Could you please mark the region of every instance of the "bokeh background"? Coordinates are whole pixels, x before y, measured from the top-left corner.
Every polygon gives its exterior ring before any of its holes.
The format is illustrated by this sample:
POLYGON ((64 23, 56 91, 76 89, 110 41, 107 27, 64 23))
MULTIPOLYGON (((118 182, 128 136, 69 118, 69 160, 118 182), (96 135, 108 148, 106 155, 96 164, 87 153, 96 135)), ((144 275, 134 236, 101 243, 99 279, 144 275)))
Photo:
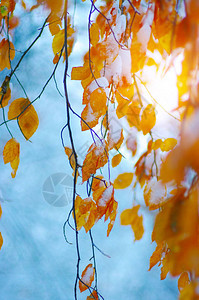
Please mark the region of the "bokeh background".
MULTIPOLYGON (((34 300, 38 299, 47 300, 70 300, 74 299, 73 289, 76 272, 76 252, 74 232, 67 227, 66 234, 72 245, 66 243, 63 234, 63 225, 71 208, 71 204, 61 207, 57 207, 48 203, 43 196, 43 184, 49 176, 61 172, 71 177, 72 172, 61 144, 60 132, 66 121, 65 104, 64 98, 57 91, 54 80, 51 81, 42 96, 34 103, 40 122, 38 130, 29 141, 25 141, 17 126, 16 121, 9 122, 9 127, 20 144, 21 150, 19 168, 15 179, 11 178, 11 169, 9 165, 4 165, 2 155, 4 145, 10 137, 4 126, 0 127, 0 163, 1 167, 0 196, 3 213, 0 223, 0 229, 3 236, 4 242, 0 255, 0 299, 7 300, 34 300)), ((106 236, 107 224, 100 220, 93 230, 94 241, 99 248, 112 258, 104 257, 100 252, 96 252, 99 290, 106 300, 134 300, 141 299, 150 300, 169 299, 177 299, 177 281, 167 276, 166 280, 160 282, 160 270, 156 266, 149 272, 149 259, 156 246, 151 243, 151 233, 155 215, 143 207, 145 233, 143 239, 134 243, 133 231, 127 226, 121 227, 119 217, 121 211, 132 206, 133 193, 130 188, 123 191, 116 191, 116 199, 119 204, 119 213, 114 227, 108 239, 106 236)), ((53 66, 52 38, 46 26, 43 35, 24 60, 17 72, 18 77, 26 90, 30 100, 35 99, 52 72, 53 66)), ((41 9, 37 10, 32 14, 27 14, 18 9, 18 13, 20 17, 20 26, 15 30, 14 45, 17 50, 25 50, 38 33, 44 21, 46 12, 41 9)), ((70 59, 70 67, 81 65, 83 54, 88 50, 87 34, 88 4, 77 2, 75 18, 75 23, 78 33, 74 49, 70 59)), ((81 133, 79 118, 72 117, 73 134, 77 151, 81 153, 82 159, 85 154, 84 148, 93 142, 89 133, 81 133)), ((70 102, 75 110, 80 114, 82 109, 81 100, 82 90, 79 82, 71 82, 69 77, 68 84, 70 102)), ((92 255, 88 236, 82 230, 80 237, 80 247, 82 255, 81 272, 89 262, 89 259, 92 255)), ((132 163, 126 159, 112 174, 113 180, 120 172, 132 172, 132 163)), ((23 91, 13 77, 12 88, 12 100, 24 96, 23 91)), ((56 73, 56 80, 61 93, 63 93, 63 64, 61 63, 56 73)), ((78 181, 78 191, 84 195, 86 189, 78 181)), ((65 144, 70 146, 66 131, 64 137, 65 144)), ((7 69, 0 74, 2 80, 7 73, 7 69)), ((86 291, 78 299, 86 299, 86 291)), ((12 65, 14 65, 20 55, 19 51, 12 65)), ((140 202, 144 201, 140 192, 140 202)), ((62 185, 59 191, 61 193, 62 185)))

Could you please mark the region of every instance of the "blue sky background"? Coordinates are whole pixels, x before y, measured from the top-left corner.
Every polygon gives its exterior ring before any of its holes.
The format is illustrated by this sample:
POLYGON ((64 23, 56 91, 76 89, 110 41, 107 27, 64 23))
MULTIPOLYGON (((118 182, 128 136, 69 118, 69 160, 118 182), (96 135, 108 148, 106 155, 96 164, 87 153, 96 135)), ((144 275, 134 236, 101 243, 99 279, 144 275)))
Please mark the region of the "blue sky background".
MULTIPOLYGON (((62 228, 71 206, 55 207, 46 202, 42 194, 43 184, 47 178, 53 174, 62 172, 71 176, 72 172, 61 144, 60 131, 65 123, 65 101, 58 93, 52 80, 44 94, 34 105, 39 117, 40 123, 38 129, 29 142, 25 141, 19 130, 15 121, 8 124, 21 146, 20 163, 15 180, 10 177, 11 169, 9 165, 4 165, 2 155, 4 145, 10 137, 4 127, 0 128, 1 133, 0 146, 1 182, 0 187, 3 196, 2 205, 3 213, 0 226, 4 241, 0 256, 0 299, 13 300, 34 300, 39 299, 46 300, 50 299, 73 300, 73 288, 76 272, 76 254, 74 233, 67 227, 67 237, 74 245, 68 245, 63 238, 62 228)), ((116 199, 119 204, 119 213, 114 227, 108 239, 106 236, 107 224, 100 220, 94 228, 93 233, 95 242, 104 252, 111 256, 110 259, 97 252, 98 283, 100 292, 106 300, 131 300, 144 299, 151 300, 168 299, 172 300, 177 298, 177 282, 169 277, 165 281, 160 281, 160 271, 156 266, 148 273, 149 261, 150 257, 155 247, 151 242, 151 234, 154 217, 146 208, 142 209, 144 216, 145 233, 143 239, 135 243, 132 231, 128 226, 120 226, 119 217, 120 211, 132 206, 132 192, 129 188, 124 191, 116 191, 116 199)), ((53 69, 52 39, 47 28, 43 36, 21 65, 17 73, 31 100, 38 95, 53 69)), ((22 14, 21 27, 16 31, 15 47, 24 50, 30 44, 44 20, 43 11, 35 11, 35 16, 22 14)), ((87 45, 83 36, 87 29, 87 20, 88 12, 81 3, 77 8, 76 17, 78 29, 78 42, 71 57, 70 66, 79 66, 82 61, 82 52, 85 53, 87 45)), ((93 143, 88 133, 81 133, 79 119, 72 117, 73 130, 76 149, 80 150, 85 145, 93 143)), ((81 102, 81 88, 80 83, 69 81, 69 96, 73 108, 80 113, 82 109, 81 102)), ((81 271, 84 269, 92 255, 88 237, 82 229, 80 237, 80 247, 82 255, 81 271)), ((127 160, 111 173, 114 179, 119 172, 132 171, 132 166, 127 160)), ((24 96, 17 83, 13 79, 12 94, 12 100, 24 96)), ((63 67, 62 63, 57 71, 56 76, 59 87, 62 93, 63 67)), ((85 193, 84 187, 78 182, 78 189, 79 193, 85 193)), ((78 299, 87 299, 85 291, 78 299)), ((70 146, 67 133, 65 139, 66 145, 70 146)))

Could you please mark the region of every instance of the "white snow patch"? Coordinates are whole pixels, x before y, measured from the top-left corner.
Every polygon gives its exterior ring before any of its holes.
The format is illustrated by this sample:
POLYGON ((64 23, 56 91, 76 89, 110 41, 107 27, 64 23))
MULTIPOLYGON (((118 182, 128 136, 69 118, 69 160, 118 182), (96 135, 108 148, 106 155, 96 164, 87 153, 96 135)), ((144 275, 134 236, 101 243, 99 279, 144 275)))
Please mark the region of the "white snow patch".
POLYGON ((106 207, 107 204, 110 200, 113 194, 113 187, 111 184, 110 186, 106 188, 106 189, 102 194, 102 196, 99 200, 99 201, 98 205, 102 207, 106 207))

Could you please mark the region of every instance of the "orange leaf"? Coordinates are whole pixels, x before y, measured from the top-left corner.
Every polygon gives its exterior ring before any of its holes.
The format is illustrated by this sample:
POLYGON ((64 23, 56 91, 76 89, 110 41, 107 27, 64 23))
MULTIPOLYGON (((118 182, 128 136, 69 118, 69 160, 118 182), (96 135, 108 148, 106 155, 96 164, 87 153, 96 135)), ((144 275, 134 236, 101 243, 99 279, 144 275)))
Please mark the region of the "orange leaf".
POLYGON ((161 280, 164 280, 165 279, 167 275, 170 270, 169 260, 168 259, 168 255, 166 255, 162 260, 161 275, 161 280))
POLYGON ((167 192, 165 184, 164 186, 161 181, 157 181, 157 180, 154 176, 146 185, 144 191, 144 198, 146 205, 147 206, 148 206, 150 210, 158 209, 166 199, 167 192))
POLYGON ((106 113, 106 105, 107 97, 105 91, 101 88, 96 88, 90 95, 90 105, 94 113, 97 112, 101 114, 99 115, 102 115, 106 113))
POLYGON ((150 265, 149 270, 150 270, 159 262, 161 262, 162 253, 164 249, 164 242, 161 243, 157 245, 155 250, 150 258, 150 265))
POLYGON ((178 280, 178 287, 179 291, 182 291, 185 287, 185 286, 189 284, 190 282, 189 276, 187 272, 183 272, 180 276, 178 280))
POLYGON ((86 232, 87 232, 92 228, 96 221, 98 221, 99 218, 98 217, 96 205, 92 199, 91 197, 90 197, 83 199, 79 196, 77 196, 75 200, 75 210, 77 226, 77 230, 79 230, 83 227, 82 226, 84 227, 86 232))
POLYGON ((111 163, 113 168, 117 166, 118 164, 119 166, 119 162, 120 163, 122 159, 122 155, 120 153, 116 155, 112 158, 112 159, 111 163))
POLYGON ((96 170, 104 166, 108 161, 108 156, 107 152, 106 147, 105 145, 97 145, 93 143, 90 147, 83 163, 82 172, 82 182, 87 181, 90 177, 91 175, 96 173, 96 170))
MULTIPOLYGON (((63 148, 65 149, 65 152, 68 157, 71 168, 74 170, 75 173, 76 166, 76 162, 75 157, 71 148, 67 147, 63 148)), ((79 175, 78 171, 77 174, 79 175)))
POLYGON ((173 138, 168 138, 164 140, 164 143, 163 141, 160 147, 161 151, 167 151, 167 152, 171 150, 176 146, 177 142, 177 140, 173 138))
POLYGON ((3 238, 1 232, 0 233, 0 250, 1 250, 3 243, 3 238))
POLYGON ((82 273, 81 277, 81 281, 79 281, 79 286, 80 292, 82 292, 89 288, 90 287, 94 279, 95 273, 95 271, 92 265, 93 264, 91 264, 87 265, 87 266, 82 273))
POLYGON ((99 116, 98 112, 93 112, 92 107, 91 109, 90 103, 88 103, 83 110, 81 116, 81 125, 82 131, 89 130, 91 128, 95 127, 98 123, 98 122, 100 115, 99 116))
MULTIPOLYGON (((51 0, 45 0, 45 2, 44 2, 51 11, 53 13, 60 13, 61 10, 63 6, 63 0, 55 0, 57 1, 51 0)), ((41 2, 41 0, 38 1, 41 2)))
POLYGON ((140 127, 143 132, 144 136, 145 135, 151 131, 151 130, 154 126, 156 122, 156 119, 155 110, 152 104, 148 104, 146 108, 143 110, 140 123, 140 127))
POLYGON ((88 295, 87 300, 93 300, 91 299, 98 300, 99 300, 97 292, 95 290, 91 292, 93 293, 89 295, 91 296, 89 296, 88 295))
POLYGON ((1 71, 5 69, 6 68, 10 69, 10 60, 13 60, 15 56, 15 52, 13 43, 11 41, 9 44, 8 40, 2 39, 2 41, 0 43, 0 69, 1 71), (9 46, 11 50, 9 52, 9 46))
POLYGON ((131 183, 133 179, 133 173, 122 173, 124 174, 119 174, 117 178, 114 181, 114 188, 117 189, 123 189, 128 187, 131 183))
POLYGON ((90 30, 90 41, 91 45, 96 46, 99 41, 99 32, 100 34, 99 29, 99 27, 97 23, 93 23, 92 25, 91 23, 90 30))
POLYGON ((3 156, 4 162, 5 164, 10 163, 11 167, 12 167, 13 171, 11 174, 11 176, 14 178, 16 176, 16 172, 18 168, 19 163, 19 159, 20 145, 14 138, 11 138, 6 144, 3 151, 3 156))
POLYGON ((18 123, 21 130, 23 134, 27 140, 34 134, 37 129, 39 124, 39 120, 36 112, 33 106, 29 100, 30 99, 22 98, 18 98, 12 102, 9 108, 8 114, 8 118, 9 120, 18 118, 18 123))

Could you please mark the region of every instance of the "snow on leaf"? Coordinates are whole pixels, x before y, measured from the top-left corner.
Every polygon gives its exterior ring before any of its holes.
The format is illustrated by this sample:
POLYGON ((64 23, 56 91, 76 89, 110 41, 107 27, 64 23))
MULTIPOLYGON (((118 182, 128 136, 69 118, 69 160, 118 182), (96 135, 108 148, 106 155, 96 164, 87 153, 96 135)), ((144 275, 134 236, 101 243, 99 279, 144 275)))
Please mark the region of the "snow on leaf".
POLYGON ((88 150, 87 154, 83 163, 82 172, 82 182, 84 182, 89 179, 91 175, 96 173, 96 170, 104 166, 108 161, 108 156, 106 146, 99 143, 98 145, 93 143, 88 150))
POLYGON ((94 279, 95 273, 95 271, 92 264, 91 264, 87 265, 87 266, 82 273, 81 278, 81 282, 79 279, 79 286, 80 292, 82 292, 88 289, 88 287, 90 287, 94 279))
POLYGON ((100 116, 98 112, 93 112, 92 107, 91 109, 90 103, 88 103, 83 110, 81 116, 81 127, 82 131, 89 130, 91 128, 95 127, 98 123, 99 118, 100 116))
POLYGON ((30 99, 24 98, 19 98, 14 100, 11 104, 9 108, 8 114, 8 118, 9 120, 18 118, 18 123, 21 130, 24 136, 27 140, 34 134, 37 129, 39 124, 39 120, 36 112, 33 106, 29 100, 30 99))
POLYGON ((132 182, 133 178, 133 173, 126 173, 128 172, 120 174, 119 174, 117 178, 114 181, 114 188, 117 189, 124 189, 128 187, 132 182))
POLYGON ((159 208, 165 200, 167 194, 167 190, 165 185, 163 185, 161 181, 157 181, 156 177, 153 177, 146 185, 144 191, 144 198, 146 206, 148 206, 150 210, 153 210, 159 208))
POLYGON ((77 230, 80 230, 83 226, 86 232, 87 232, 92 228, 96 221, 98 221, 98 214, 96 205, 92 199, 91 197, 90 197, 83 199, 79 196, 77 196, 75 200, 75 211, 77 226, 77 230))
POLYGON ((140 125, 140 129, 142 130, 144 135, 145 135, 151 131, 151 130, 154 126, 156 122, 156 119, 155 110, 152 104, 148 104, 146 108, 143 111, 141 117, 140 125))
POLYGON ((11 138, 6 144, 3 151, 3 156, 4 162, 5 164, 10 163, 11 166, 13 170, 11 174, 11 176, 14 178, 16 176, 16 172, 18 168, 19 162, 20 145, 19 144, 14 138, 11 138))
POLYGON ((106 113, 106 103, 107 99, 105 91, 101 88, 97 88, 91 93, 90 98, 90 105, 93 111, 93 112, 97 112, 101 114, 99 115, 102 115, 106 113))

